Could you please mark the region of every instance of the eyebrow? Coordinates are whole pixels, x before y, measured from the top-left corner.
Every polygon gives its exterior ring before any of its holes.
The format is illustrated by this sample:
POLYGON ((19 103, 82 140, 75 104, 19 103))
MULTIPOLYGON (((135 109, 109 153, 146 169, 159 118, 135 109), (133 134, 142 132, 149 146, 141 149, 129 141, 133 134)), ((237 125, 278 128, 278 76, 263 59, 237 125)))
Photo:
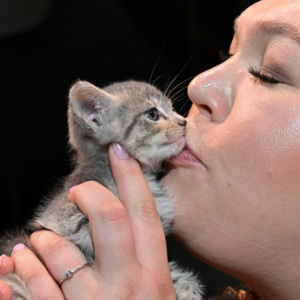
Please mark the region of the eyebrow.
MULTIPOLYGON (((281 35, 286 37, 294 41, 299 44, 300 44, 300 33, 297 27, 291 24, 279 21, 271 20, 259 20, 254 23, 252 27, 252 32, 254 36, 258 34, 264 34, 262 33, 273 35, 281 35)), ((237 23, 238 18, 236 18, 234 25, 234 29, 236 33, 238 29, 238 21, 237 23)))

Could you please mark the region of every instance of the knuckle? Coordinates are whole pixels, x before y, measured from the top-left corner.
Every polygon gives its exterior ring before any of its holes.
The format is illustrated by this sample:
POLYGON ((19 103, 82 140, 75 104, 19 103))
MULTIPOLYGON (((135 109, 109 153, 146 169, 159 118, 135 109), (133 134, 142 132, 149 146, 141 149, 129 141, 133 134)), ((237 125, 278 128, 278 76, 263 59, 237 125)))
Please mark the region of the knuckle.
POLYGON ((63 237, 59 236, 56 236, 50 239, 45 242, 44 247, 45 251, 49 253, 59 253, 63 250, 68 247, 69 243, 70 242, 63 237))
POLYGON ((37 282, 39 282, 43 274, 42 271, 36 268, 28 268, 22 272, 22 277, 25 281, 28 286, 33 285, 37 282))
POLYGON ((171 290, 173 289, 173 285, 171 279, 170 280, 170 275, 169 271, 164 274, 162 273, 158 276, 155 278, 156 282, 156 284, 158 288, 161 292, 165 292, 167 293, 171 290))
POLYGON ((142 175, 140 167, 138 164, 135 164, 129 168, 125 170, 120 174, 125 178, 132 178, 130 177, 136 178, 142 175))
POLYGON ((120 223, 127 218, 127 213, 125 207, 118 201, 110 201, 102 205, 99 208, 97 213, 101 220, 105 222, 106 223, 116 223, 116 224, 120 223))
POLYGON ((130 281, 127 281, 126 285, 124 285, 124 284, 119 287, 119 294, 124 295, 126 295, 126 299, 134 299, 136 295, 136 290, 137 290, 136 286, 137 285, 130 281))
POLYGON ((118 282, 115 291, 117 292, 116 299, 138 299, 140 287, 140 280, 141 279, 136 276, 131 276, 127 277, 124 277, 120 280, 118 282))
POLYGON ((137 217, 148 222, 152 222, 156 223, 159 219, 159 216, 156 208, 153 202, 146 199, 147 200, 142 200, 140 201, 140 205, 136 205, 133 209, 133 214, 137 217))

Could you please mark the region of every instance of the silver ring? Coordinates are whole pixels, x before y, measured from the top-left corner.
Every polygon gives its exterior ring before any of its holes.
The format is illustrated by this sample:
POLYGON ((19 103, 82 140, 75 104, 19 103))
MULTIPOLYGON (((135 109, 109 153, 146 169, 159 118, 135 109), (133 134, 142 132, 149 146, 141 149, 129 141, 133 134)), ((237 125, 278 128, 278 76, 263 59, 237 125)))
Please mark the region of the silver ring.
POLYGON ((86 263, 72 270, 70 270, 66 272, 64 277, 59 281, 59 285, 62 285, 63 282, 68 279, 72 278, 75 273, 87 266, 91 264, 88 263, 86 263))

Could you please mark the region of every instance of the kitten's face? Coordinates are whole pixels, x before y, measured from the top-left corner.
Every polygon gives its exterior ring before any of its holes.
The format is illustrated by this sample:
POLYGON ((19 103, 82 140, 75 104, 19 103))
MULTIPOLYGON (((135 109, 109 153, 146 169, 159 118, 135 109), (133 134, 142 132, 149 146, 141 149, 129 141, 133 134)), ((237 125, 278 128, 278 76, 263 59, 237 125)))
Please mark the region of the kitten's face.
POLYGON ((114 142, 121 143, 127 151, 144 165, 156 168, 161 162, 169 157, 179 154, 183 149, 185 145, 185 127, 186 123, 185 119, 174 112, 170 100, 154 87, 146 83, 130 81, 111 85, 102 90, 87 82, 78 81, 70 90, 69 124, 70 128, 70 138, 71 144, 81 151, 91 150, 93 145, 97 147, 114 142))

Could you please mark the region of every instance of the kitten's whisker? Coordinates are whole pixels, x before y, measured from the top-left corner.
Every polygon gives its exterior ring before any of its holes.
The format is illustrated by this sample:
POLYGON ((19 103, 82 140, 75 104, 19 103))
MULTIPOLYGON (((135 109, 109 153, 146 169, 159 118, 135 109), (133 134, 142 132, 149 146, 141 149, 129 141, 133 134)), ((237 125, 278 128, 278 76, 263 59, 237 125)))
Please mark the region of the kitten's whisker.
MULTIPOLYGON (((169 91, 168 96, 173 97, 179 93, 177 92, 173 95, 171 95, 173 91, 177 89, 178 87, 182 85, 188 81, 189 81, 195 76, 192 76, 188 78, 177 84, 173 89, 169 91)), ((183 85, 185 86, 181 89, 180 90, 179 92, 183 91, 182 90, 187 88, 188 87, 188 83, 187 85, 183 85)))
POLYGON ((171 96, 172 103, 174 103, 178 102, 178 99, 177 101, 178 95, 180 99, 182 93, 184 95, 182 96, 187 96, 187 91, 188 85, 185 85, 185 86, 177 91, 172 95, 171 96))
POLYGON ((191 100, 187 99, 183 104, 179 110, 178 109, 178 114, 181 114, 182 116, 187 115, 188 111, 182 113, 182 111, 186 106, 186 104, 191 100))
POLYGON ((171 86, 180 75, 184 70, 187 66, 191 59, 191 55, 183 67, 174 78, 170 83, 167 88, 165 92, 165 95, 169 96, 167 95, 169 95, 168 90, 169 90, 171 86))
POLYGON ((152 84, 153 85, 155 86, 157 81, 162 78, 168 76, 172 75, 172 73, 166 73, 168 74, 163 74, 157 77, 152 84))
MULTIPOLYGON (((153 75, 157 67, 160 60, 165 49, 165 44, 167 43, 164 43, 162 47, 161 51, 155 64, 150 75, 149 82, 149 83, 153 84, 151 83, 153 75)), ((154 86, 156 80, 153 83, 154 86)))
POLYGON ((171 98, 170 98, 172 102, 172 104, 173 104, 179 101, 177 100, 184 97, 187 97, 188 96, 186 92, 186 87, 182 89, 175 94, 171 96, 173 97, 171 98))
POLYGON ((182 113, 181 115, 185 118, 188 116, 189 110, 187 111, 182 113))
MULTIPOLYGON (((150 75, 149 82, 150 83, 151 83, 153 75, 156 69, 162 54, 161 53, 157 60, 154 66, 150 75)), ((154 80, 154 82, 153 85, 155 82, 154 80)))
POLYGON ((173 105, 177 103, 182 101, 183 100, 187 100, 187 98, 185 94, 184 94, 182 95, 181 95, 178 97, 174 99, 172 99, 172 103, 173 105))

